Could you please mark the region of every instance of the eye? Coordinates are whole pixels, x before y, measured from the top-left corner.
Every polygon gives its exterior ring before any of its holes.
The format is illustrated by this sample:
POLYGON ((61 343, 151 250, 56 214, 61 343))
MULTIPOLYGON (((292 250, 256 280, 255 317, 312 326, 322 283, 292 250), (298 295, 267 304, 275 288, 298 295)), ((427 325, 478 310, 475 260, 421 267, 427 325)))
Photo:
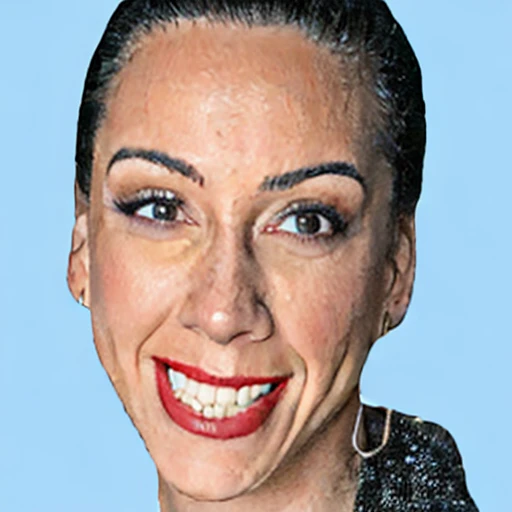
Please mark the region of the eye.
POLYGON ((142 217, 163 222, 171 222, 177 219, 179 212, 177 205, 175 203, 165 200, 154 200, 156 201, 139 208, 135 213, 136 216, 142 217))
POLYGON ((313 212, 303 213, 289 215, 279 227, 280 231, 285 231, 296 234, 311 236, 323 234, 330 234, 332 227, 330 221, 320 214, 313 212))
POLYGON ((303 239, 324 239, 334 237, 345 232, 347 228, 347 224, 343 217, 334 207, 320 203, 300 203, 292 205, 279 215, 277 223, 270 226, 268 231, 277 232, 283 232, 297 237, 303 239))
POLYGON ((126 215, 132 217, 137 217, 146 220, 156 222, 163 224, 187 221, 187 218, 182 209, 183 201, 177 197, 174 193, 168 190, 154 190, 143 190, 136 193, 134 197, 116 201, 115 204, 120 211, 126 215))

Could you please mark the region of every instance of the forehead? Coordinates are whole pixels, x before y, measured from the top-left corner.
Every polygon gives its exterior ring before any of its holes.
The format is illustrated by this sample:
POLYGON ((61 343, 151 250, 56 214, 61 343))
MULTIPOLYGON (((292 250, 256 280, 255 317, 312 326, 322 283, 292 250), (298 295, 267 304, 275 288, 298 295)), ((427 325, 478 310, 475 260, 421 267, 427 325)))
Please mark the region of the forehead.
POLYGON ((138 43, 132 57, 116 78, 107 103, 107 115, 98 140, 100 150, 109 153, 118 149, 112 146, 148 146, 154 149, 170 150, 196 164, 210 157, 218 157, 224 150, 231 159, 242 156, 247 164, 265 155, 270 159, 284 151, 304 165, 341 157, 340 151, 354 153, 362 117, 358 90, 348 84, 349 69, 344 70, 342 62, 325 48, 320 47, 292 28, 265 27, 183 22, 179 27, 169 26, 155 29, 138 43))

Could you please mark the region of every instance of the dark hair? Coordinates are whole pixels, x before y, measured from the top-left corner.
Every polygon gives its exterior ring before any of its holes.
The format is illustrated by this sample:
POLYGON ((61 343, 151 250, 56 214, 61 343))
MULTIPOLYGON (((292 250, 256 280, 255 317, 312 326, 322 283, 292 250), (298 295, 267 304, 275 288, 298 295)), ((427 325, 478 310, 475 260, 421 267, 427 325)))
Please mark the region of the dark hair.
POLYGON ((381 119, 373 135, 372 146, 381 152, 393 171, 393 207, 395 214, 413 214, 420 194, 426 135, 425 114, 420 67, 406 36, 383 0, 125 0, 120 3, 112 17, 93 56, 86 78, 79 116, 76 156, 76 177, 80 190, 89 197, 95 137, 106 111, 107 94, 112 80, 130 58, 130 50, 140 37, 150 32, 155 26, 202 18, 222 22, 236 22, 251 26, 258 25, 295 26, 316 43, 330 48, 334 53, 359 58, 368 65, 373 83, 368 85, 376 99, 381 119))

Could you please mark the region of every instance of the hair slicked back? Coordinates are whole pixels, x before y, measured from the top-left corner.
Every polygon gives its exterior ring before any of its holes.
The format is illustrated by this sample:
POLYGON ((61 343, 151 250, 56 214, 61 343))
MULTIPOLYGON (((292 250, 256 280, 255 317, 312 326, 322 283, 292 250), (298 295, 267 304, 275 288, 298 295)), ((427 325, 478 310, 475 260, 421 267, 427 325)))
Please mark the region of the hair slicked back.
POLYGON ((400 214, 412 214, 420 195, 426 136, 425 114, 420 67, 406 36, 383 0, 124 0, 119 5, 110 20, 91 61, 86 78, 79 115, 76 155, 76 180, 81 191, 88 197, 90 193, 95 137, 106 112, 107 93, 112 80, 128 60, 130 49, 137 40, 156 26, 177 23, 181 20, 197 20, 203 18, 216 22, 233 22, 253 26, 290 26, 298 28, 310 39, 340 55, 361 55, 371 68, 369 74, 374 82, 368 86, 377 100, 382 119, 373 137, 373 147, 383 154, 394 174, 393 202, 394 212, 400 214))

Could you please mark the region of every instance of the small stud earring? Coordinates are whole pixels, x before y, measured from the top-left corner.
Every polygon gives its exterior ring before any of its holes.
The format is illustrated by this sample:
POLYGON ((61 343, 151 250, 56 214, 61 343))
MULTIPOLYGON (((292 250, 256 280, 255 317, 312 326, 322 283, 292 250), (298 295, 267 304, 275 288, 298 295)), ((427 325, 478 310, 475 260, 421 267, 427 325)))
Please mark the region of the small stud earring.
POLYGON ((82 291, 79 297, 77 302, 82 306, 85 307, 84 304, 84 293, 86 292, 82 291))
POLYGON ((391 315, 386 311, 383 319, 381 331, 381 337, 385 336, 391 329, 392 327, 392 322, 391 315))

